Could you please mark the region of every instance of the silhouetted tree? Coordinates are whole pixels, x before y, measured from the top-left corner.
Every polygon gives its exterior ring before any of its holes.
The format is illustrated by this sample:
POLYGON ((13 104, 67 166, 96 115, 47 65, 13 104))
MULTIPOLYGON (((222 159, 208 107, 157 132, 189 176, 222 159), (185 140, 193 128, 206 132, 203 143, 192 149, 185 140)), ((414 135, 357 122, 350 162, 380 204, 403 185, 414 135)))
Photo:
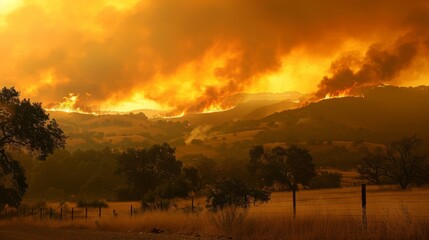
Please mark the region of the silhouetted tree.
POLYGON ((371 182, 375 183, 379 183, 378 179, 381 175, 389 178, 398 184, 399 184, 402 189, 406 189, 410 183, 415 183, 420 184, 428 181, 428 172, 427 174, 428 164, 426 156, 419 152, 419 147, 421 140, 415 135, 409 137, 405 137, 399 140, 396 140, 386 145, 385 153, 377 157, 364 157, 362 161, 363 161, 359 169, 361 176, 371 182))
POLYGON ((179 176, 179 177, 174 178, 163 182, 155 189, 156 197, 160 199, 171 199, 176 197, 185 198, 187 197, 190 190, 190 186, 186 180, 183 176, 179 176))
POLYGON ((42 107, 40 103, 31 103, 29 99, 19 99, 19 93, 13 88, 8 88, 4 87, 0 92, 0 189, 0 205, 8 204, 14 206, 19 205, 27 188, 26 179, 23 168, 19 162, 11 158, 8 150, 15 148, 19 148, 27 150, 36 154, 39 160, 45 160, 48 155, 53 153, 55 149, 64 147, 65 143, 65 136, 55 120, 50 120, 48 115, 42 107))
POLYGON ((196 155, 186 155, 181 159, 185 162, 191 167, 187 167, 187 168, 196 169, 197 173, 195 170, 186 170, 186 166, 184 169, 183 167, 183 172, 188 179, 194 184, 200 186, 196 186, 198 190, 203 189, 207 185, 215 183, 219 175, 218 168, 216 161, 205 156, 206 155, 198 154, 196 155), (198 182, 197 180, 198 177, 198 182))
POLYGON ((197 169, 193 167, 184 167, 183 169, 183 173, 184 177, 189 183, 191 191, 192 191, 195 193, 199 191, 202 187, 201 181, 201 177, 197 169))
POLYGON ((260 146, 253 147, 249 152, 250 157, 249 168, 257 179, 259 181, 266 185, 270 186, 276 183, 280 184, 292 189, 297 189, 297 184, 309 185, 310 181, 316 174, 315 168, 312 157, 306 149, 300 148, 296 145, 292 145, 287 149, 280 147, 276 147, 270 151, 266 151, 260 146))
POLYGON ((370 183, 373 184, 377 184, 377 185, 381 183, 381 179, 384 175, 384 169, 382 168, 383 164, 383 158, 385 157, 379 154, 366 153, 364 156, 363 155, 357 169, 362 179, 364 179, 370 183))
POLYGON ((148 149, 138 149, 130 148, 118 155, 117 173, 124 176, 129 186, 132 193, 132 198, 137 199, 141 199, 147 192, 155 190, 160 184, 167 182, 181 175, 182 162, 176 160, 175 153, 175 149, 165 143, 160 145, 157 144, 148 149))
POLYGON ((207 203, 206 207, 212 211, 220 210, 226 207, 248 207, 251 202, 255 203, 259 201, 261 202, 265 202, 269 201, 270 197, 270 193, 267 191, 255 188, 250 187, 246 184, 238 179, 228 180, 221 181, 215 184, 209 188, 209 194, 206 201, 207 203))

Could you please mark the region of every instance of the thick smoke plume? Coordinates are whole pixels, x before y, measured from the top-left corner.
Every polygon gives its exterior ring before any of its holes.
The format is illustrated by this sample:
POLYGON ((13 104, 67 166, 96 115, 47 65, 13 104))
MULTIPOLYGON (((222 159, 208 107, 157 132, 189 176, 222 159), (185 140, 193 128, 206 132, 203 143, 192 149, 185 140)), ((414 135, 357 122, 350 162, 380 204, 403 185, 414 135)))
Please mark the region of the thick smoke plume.
MULTIPOLYGON (((334 94, 347 88, 395 79, 402 70, 412 67, 415 59, 422 56, 420 44, 427 40, 428 24, 428 0, 380 0, 376 1, 310 0, 209 0, 205 1, 185 0, 178 1, 164 0, 119 0, 67 1, 23 0, 21 5, 7 13, 0 10, 0 82, 7 86, 14 86, 22 91, 24 96, 46 103, 55 103, 72 93, 80 96, 75 106, 83 110, 108 109, 121 102, 145 100, 139 108, 153 108, 144 104, 152 100, 160 107, 174 109, 177 113, 202 111, 211 107, 226 108, 233 106, 235 102, 228 102, 229 97, 239 92, 254 91, 277 91, 310 89, 314 91, 320 79, 308 80, 293 78, 288 79, 278 78, 279 86, 288 86, 288 82, 297 81, 303 89, 273 88, 266 84, 266 76, 279 74, 287 69, 294 69, 294 62, 287 62, 293 66, 285 69, 284 59, 297 49, 306 49, 305 59, 314 59, 312 65, 320 64, 317 59, 332 59, 341 54, 342 46, 351 41, 359 42, 366 46, 376 43, 383 44, 371 46, 363 58, 357 57, 341 58, 332 64, 332 75, 322 79, 317 95, 334 94), (392 44, 384 44, 392 39, 397 39, 407 33, 414 35, 392 44), (355 62, 350 66, 346 61, 355 62)), ((356 51, 365 51, 360 47, 356 47, 356 51)))
POLYGON ((346 56, 339 59, 333 63, 331 67, 332 77, 324 77, 319 85, 319 89, 316 94, 317 98, 322 98, 326 96, 338 96, 342 94, 358 94, 360 90, 365 87, 388 83, 396 78, 403 70, 408 68, 417 53, 418 45, 416 42, 396 42, 392 49, 386 49, 382 46, 378 45, 372 45, 366 53, 362 61, 354 56, 346 56), (356 70, 352 69, 355 67, 359 68, 356 70))
POLYGON ((424 60, 427 64, 427 60, 429 45, 429 9, 426 3, 426 6, 418 9, 413 9, 408 17, 404 20, 402 28, 407 32, 401 36, 392 44, 382 43, 372 44, 365 53, 364 57, 360 57, 352 54, 342 56, 331 64, 330 72, 332 76, 325 76, 320 82, 318 86, 319 88, 315 95, 318 99, 328 96, 338 96, 344 94, 360 94, 365 87, 395 82, 402 72, 408 70, 416 60, 424 60))

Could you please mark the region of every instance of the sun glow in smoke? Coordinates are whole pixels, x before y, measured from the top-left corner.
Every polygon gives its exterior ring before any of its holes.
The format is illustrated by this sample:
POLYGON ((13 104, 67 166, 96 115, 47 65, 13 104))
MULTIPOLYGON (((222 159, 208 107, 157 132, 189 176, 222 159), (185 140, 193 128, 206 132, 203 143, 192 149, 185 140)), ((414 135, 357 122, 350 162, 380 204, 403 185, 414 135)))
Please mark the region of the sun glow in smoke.
POLYGON ((7 13, 12 11, 20 5, 22 1, 20 0, 0 0, 0 15, 3 14, 7 13))

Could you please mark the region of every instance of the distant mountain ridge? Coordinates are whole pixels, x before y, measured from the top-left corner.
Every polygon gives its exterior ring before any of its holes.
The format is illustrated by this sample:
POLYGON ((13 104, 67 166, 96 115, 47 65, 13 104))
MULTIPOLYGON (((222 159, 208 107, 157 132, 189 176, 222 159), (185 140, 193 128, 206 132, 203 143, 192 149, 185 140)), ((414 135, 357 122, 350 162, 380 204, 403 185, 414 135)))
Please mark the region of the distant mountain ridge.
POLYGON ((378 142, 385 142, 391 139, 413 134, 417 134, 429 142, 429 87, 425 86, 415 87, 403 87, 382 86, 369 89, 365 92, 363 97, 351 97, 327 99, 299 108, 275 113, 259 120, 246 123, 239 123, 241 131, 247 123, 249 129, 261 129, 258 140, 263 142, 274 141, 291 141, 311 139, 350 140, 364 140, 378 142))
MULTIPOLYGON (((365 91, 362 97, 350 97, 327 99, 300 107, 297 98, 306 96, 296 94, 292 99, 284 99, 279 101, 278 95, 272 98, 261 99, 267 96, 257 94, 238 104, 236 108, 227 111, 202 114, 189 114, 180 118, 168 119, 159 118, 151 119, 144 114, 104 115, 99 116, 71 113, 52 112, 51 116, 57 119, 60 125, 70 137, 68 141, 71 147, 85 149, 94 147, 117 146, 149 146, 154 143, 168 142, 176 146, 185 146, 185 140, 197 132, 199 126, 205 126, 202 135, 197 138, 221 144, 224 138, 228 137, 228 144, 245 140, 257 144, 284 142, 299 142, 311 140, 352 141, 360 140, 377 143, 385 143, 404 136, 416 134, 429 146, 429 87, 425 86, 415 87, 404 87, 380 86, 371 88, 365 91)), ((194 146, 193 151, 197 151, 194 146)))

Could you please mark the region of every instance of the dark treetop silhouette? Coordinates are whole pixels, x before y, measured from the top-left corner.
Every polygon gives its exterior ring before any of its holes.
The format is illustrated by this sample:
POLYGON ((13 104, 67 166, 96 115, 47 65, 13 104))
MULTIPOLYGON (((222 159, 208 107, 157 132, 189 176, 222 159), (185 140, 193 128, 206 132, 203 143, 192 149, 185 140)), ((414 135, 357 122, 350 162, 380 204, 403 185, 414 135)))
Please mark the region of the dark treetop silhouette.
POLYGON ((19 99, 19 93, 13 88, 8 88, 4 87, 0 92, 0 208, 6 204, 13 206, 18 206, 27 188, 26 178, 22 167, 20 163, 12 158, 8 151, 15 149, 20 149, 37 154, 38 160, 43 160, 57 148, 64 148, 66 137, 54 119, 50 121, 49 115, 45 112, 40 103, 31 103, 29 99, 19 99))
POLYGON ((426 155, 422 153, 420 149, 421 140, 415 135, 396 140, 386 145, 385 150, 374 154, 369 153, 364 156, 363 157, 359 166, 358 165, 358 170, 362 178, 373 184, 380 184, 383 177, 386 177, 392 181, 400 185, 401 189, 405 189, 412 183, 419 185, 429 182, 429 163, 426 155))

